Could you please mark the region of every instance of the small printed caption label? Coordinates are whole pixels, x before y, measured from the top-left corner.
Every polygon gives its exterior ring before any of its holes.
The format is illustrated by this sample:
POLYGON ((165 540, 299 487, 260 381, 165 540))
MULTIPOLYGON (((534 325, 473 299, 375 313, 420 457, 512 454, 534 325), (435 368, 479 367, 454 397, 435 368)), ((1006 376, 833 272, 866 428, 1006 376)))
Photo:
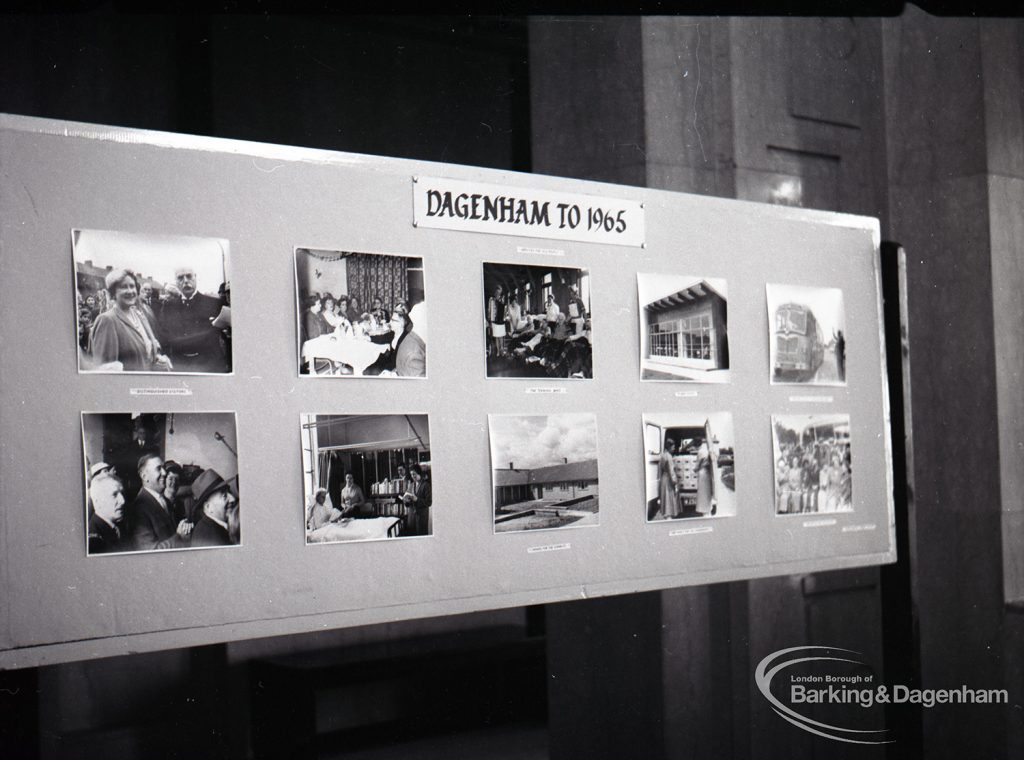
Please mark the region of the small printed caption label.
POLYGON ((674 393, 675 397, 687 398, 691 398, 698 397, 698 392, 695 390, 689 390, 687 391, 678 391, 674 393))
POLYGON ((135 396, 193 396, 193 391, 188 388, 130 388, 130 395, 135 396))
POLYGON ((808 528, 833 526, 833 525, 837 524, 837 520, 833 518, 825 518, 821 519, 803 521, 803 527, 808 528))
POLYGON ((851 533, 869 531, 873 531, 877 528, 876 524, 861 524, 857 525, 851 525, 843 526, 842 531, 844 533, 851 533))
POLYGON ((532 387, 526 389, 526 394, 563 394, 567 393, 567 388, 554 388, 532 387))
POLYGON ((669 537, 688 535, 707 533, 711 533, 714 529, 713 526, 700 526, 696 527, 681 529, 676 529, 669 532, 669 537))
POLYGON ((561 256, 565 256, 565 249, 559 249, 524 246, 517 246, 517 253, 520 254, 540 255, 561 256))
POLYGON ((562 543, 560 544, 555 544, 531 547, 527 548, 527 553, 531 554, 536 553, 549 552, 554 551, 567 550, 571 549, 571 543, 562 543))
POLYGON ((833 396, 822 396, 801 395, 797 396, 789 396, 789 402, 816 403, 831 403, 835 400, 833 396))

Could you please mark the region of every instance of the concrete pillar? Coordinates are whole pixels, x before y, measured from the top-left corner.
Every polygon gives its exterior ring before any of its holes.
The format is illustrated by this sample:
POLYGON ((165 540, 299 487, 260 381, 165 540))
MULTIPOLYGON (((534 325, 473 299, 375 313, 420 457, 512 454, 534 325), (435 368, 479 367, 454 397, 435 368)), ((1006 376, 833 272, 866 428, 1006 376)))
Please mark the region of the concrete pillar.
MULTIPOLYGON (((884 21, 885 74, 891 225, 882 235, 903 243, 908 253, 908 291, 915 482, 914 508, 915 578, 919 612, 922 679, 924 688, 1008 688, 1018 701, 1022 683, 1007 683, 1014 670, 1007 658, 1021 657, 1020 625, 1005 630, 1007 594, 1021 594, 1021 564, 1022 402, 1020 382, 1024 358, 1021 300, 1024 278, 1021 255, 1024 232, 1024 153, 1021 76, 1022 22, 938 19, 908 5, 901 18, 884 21)), ((954 705, 923 710, 925 757, 1007 757, 1010 723, 1021 723, 1013 707, 954 705)))
MULTIPOLYGON (((732 194, 731 113, 726 22, 708 19, 607 17, 531 20, 529 27, 533 172, 709 194, 732 194)), ((550 756, 554 759, 576 757, 607 758, 712 757, 730 753, 735 740, 731 717, 735 704, 731 680, 714 671, 733 663, 728 635, 712 638, 713 621, 720 633, 728 627, 729 587, 720 585, 717 596, 706 586, 553 605, 547 607, 550 756)))

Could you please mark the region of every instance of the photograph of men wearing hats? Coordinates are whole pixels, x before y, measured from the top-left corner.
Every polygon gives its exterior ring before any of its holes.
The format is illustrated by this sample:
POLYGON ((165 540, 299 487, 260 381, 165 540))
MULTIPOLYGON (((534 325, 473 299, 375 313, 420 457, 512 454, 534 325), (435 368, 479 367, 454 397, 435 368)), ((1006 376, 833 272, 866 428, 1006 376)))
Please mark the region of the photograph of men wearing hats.
POLYGON ((204 547, 238 545, 239 541, 238 500, 232 491, 230 485, 213 468, 203 471, 192 485, 197 511, 201 511, 202 515, 192 532, 191 547, 204 547))
POLYGON ((230 333, 231 325, 228 268, 228 241, 222 239, 144 234, 117 231, 73 230, 73 246, 76 278, 79 372, 120 373, 161 373, 218 374, 231 372, 232 364, 230 333))
POLYGON ((230 412, 197 413, 82 413, 85 465, 87 549, 88 555, 230 546, 241 544, 235 416, 230 412))

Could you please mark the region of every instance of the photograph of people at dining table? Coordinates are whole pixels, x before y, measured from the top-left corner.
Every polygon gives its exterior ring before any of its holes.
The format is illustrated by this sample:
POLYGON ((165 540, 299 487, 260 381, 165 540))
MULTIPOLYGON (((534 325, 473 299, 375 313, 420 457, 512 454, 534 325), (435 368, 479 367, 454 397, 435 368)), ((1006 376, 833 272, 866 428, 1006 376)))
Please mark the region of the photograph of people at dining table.
POLYGON ((483 263, 486 372, 488 378, 592 378, 591 300, 589 271, 584 269, 535 265, 483 263))
POLYGON ((365 541, 428 536, 433 534, 429 421, 426 414, 304 415, 300 418, 304 478, 304 515, 307 544, 365 541))
POLYGON ((77 333, 79 371, 85 373, 143 373, 226 374, 232 372, 230 287, 227 239, 78 229, 72 231, 73 256, 75 265, 77 333))
POLYGON ((423 259, 418 257, 373 253, 361 253, 297 247, 294 253, 297 301, 299 374, 319 377, 363 377, 426 378, 427 312, 425 298, 423 259))

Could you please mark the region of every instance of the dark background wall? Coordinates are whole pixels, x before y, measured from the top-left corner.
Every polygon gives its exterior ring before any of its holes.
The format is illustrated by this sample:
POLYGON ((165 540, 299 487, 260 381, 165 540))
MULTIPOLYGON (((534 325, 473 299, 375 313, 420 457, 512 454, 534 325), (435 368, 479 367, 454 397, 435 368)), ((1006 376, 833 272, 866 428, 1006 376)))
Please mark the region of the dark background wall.
MULTIPOLYGON (((900 566, 777 578, 134 656, 0 674, 3 739, 22 756, 178 756, 205 748, 235 757, 252 753, 249 677, 256 662, 323 651, 347 651, 368 661, 402 650, 433 658, 441 642, 469 647, 482 630, 503 643, 542 639, 548 676, 509 691, 548 707, 543 751, 554 758, 879 756, 886 751, 826 744, 778 719, 753 688, 753 667, 772 650, 806 644, 840 645, 863 653, 883 677, 915 680, 932 688, 1007 688, 1017 706, 865 715, 867 725, 897 719, 901 740, 893 756, 1018 757, 1024 754, 1024 622, 1019 610, 1024 580, 1022 341, 1019 292, 1024 288, 1024 25, 1018 20, 936 19, 909 5, 898 19, 646 17, 395 17, 227 15, 161 16, 109 12, 1 17, 0 111, 570 176, 879 216, 884 237, 907 245, 914 457, 900 566)), ((394 690, 351 683, 339 702, 351 725, 417 713, 394 690)))

